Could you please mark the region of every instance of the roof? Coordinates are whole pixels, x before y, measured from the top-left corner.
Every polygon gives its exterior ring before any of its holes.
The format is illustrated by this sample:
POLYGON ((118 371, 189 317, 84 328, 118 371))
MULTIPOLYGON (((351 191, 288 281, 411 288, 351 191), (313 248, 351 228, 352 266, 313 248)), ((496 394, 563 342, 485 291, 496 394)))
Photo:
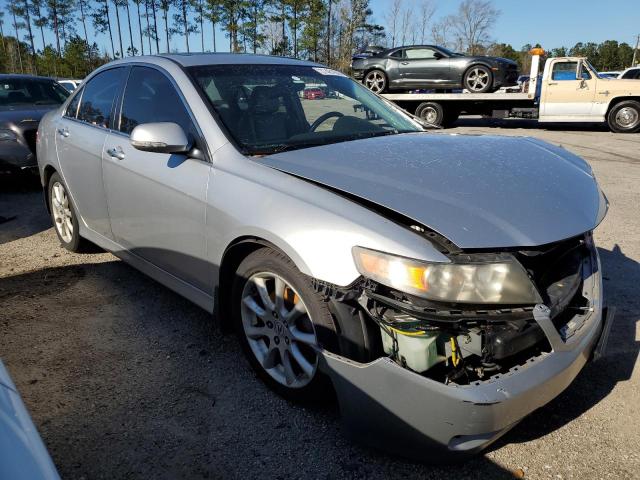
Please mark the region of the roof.
MULTIPOLYGON (((174 54, 163 54, 158 56, 170 59, 185 67, 205 65, 244 64, 269 64, 288 65, 317 66, 317 63, 285 57, 239 53, 176 53, 174 54)), ((134 61, 137 57, 129 57, 134 61)))
POLYGON ((0 80, 17 79, 21 79, 42 80, 54 80, 50 77, 40 76, 25 74, 0 74, 0 80))

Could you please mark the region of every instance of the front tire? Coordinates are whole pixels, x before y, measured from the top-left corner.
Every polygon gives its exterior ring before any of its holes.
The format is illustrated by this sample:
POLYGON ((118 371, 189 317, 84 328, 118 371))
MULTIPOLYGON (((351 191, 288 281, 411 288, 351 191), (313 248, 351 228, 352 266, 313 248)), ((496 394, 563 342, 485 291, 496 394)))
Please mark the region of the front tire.
POLYGON ((474 65, 465 72, 463 79, 463 85, 470 93, 486 93, 490 92, 493 86, 493 74, 488 67, 481 65, 474 65))
POLYGON ((79 224, 77 215, 66 186, 57 172, 51 176, 48 186, 48 196, 52 219, 56 233, 63 247, 68 250, 74 252, 82 252, 86 247, 88 242, 79 235, 79 224))
POLYGON ((370 90, 375 93, 380 94, 384 93, 388 87, 388 82, 386 74, 381 70, 375 69, 368 72, 365 76, 363 80, 363 84, 370 90))
POLYGON ((634 133, 640 131, 640 102, 633 100, 629 100, 627 101, 623 101, 612 107, 607 117, 607 122, 612 132, 619 133, 634 133))
POLYGON ((318 348, 324 348, 335 352, 337 346, 337 331, 333 318, 321 296, 312 287, 310 278, 302 274, 287 256, 270 248, 263 248, 248 255, 241 263, 237 269, 232 291, 233 311, 236 332, 251 365, 263 381, 272 389, 285 398, 293 400, 306 400, 322 397, 326 390, 327 378, 318 370, 319 358, 318 348))

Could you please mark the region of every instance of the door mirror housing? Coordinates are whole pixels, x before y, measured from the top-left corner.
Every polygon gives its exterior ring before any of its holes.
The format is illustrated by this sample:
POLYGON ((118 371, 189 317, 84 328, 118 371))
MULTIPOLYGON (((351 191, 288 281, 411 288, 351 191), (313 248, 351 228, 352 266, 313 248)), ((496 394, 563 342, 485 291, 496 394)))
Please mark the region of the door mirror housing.
POLYGON ((133 147, 141 151, 174 154, 185 154, 189 152, 191 148, 191 143, 183 129, 178 124, 171 122, 158 122, 152 123, 140 124, 133 129, 130 136, 130 142, 133 147))

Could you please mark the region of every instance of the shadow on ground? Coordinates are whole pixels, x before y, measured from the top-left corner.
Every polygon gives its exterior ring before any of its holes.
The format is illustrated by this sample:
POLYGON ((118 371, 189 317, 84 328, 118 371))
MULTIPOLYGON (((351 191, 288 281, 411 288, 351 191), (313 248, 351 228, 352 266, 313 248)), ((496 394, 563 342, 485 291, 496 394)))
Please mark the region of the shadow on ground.
MULTIPOLYGON (((230 478, 267 477, 380 478, 403 477, 512 478, 513 474, 482 455, 462 465, 439 467, 408 461, 353 444, 340 433, 337 406, 313 407, 290 404, 264 388, 249 369, 233 336, 220 334, 207 313, 119 261, 45 269, 0 279, 0 302, 4 306, 0 318, 0 353, 24 398, 63 478, 84 476, 90 478, 230 478)), ((583 414, 609 394, 618 382, 629 378, 640 348, 634 333, 640 307, 631 287, 640 283, 640 265, 616 248, 600 251, 604 267, 606 293, 612 303, 623 304, 611 334, 608 356, 595 364, 588 365, 571 386, 553 402, 534 413, 503 438, 494 448, 513 442, 524 442, 546 435, 583 414)))
POLYGON ((610 131, 605 123, 539 123, 535 120, 521 119, 500 119, 488 118, 466 117, 460 117, 452 126, 453 128, 458 127, 497 127, 505 129, 532 129, 554 131, 597 131, 605 132, 610 131))
POLYGON ((21 238, 28 237, 51 227, 51 220, 46 209, 39 177, 32 174, 0 174, 0 245, 21 238))

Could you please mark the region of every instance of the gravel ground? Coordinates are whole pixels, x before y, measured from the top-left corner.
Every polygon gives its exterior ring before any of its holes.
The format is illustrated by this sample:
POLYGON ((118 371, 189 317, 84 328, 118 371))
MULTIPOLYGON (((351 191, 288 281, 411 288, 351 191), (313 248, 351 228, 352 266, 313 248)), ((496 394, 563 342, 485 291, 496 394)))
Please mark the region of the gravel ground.
POLYGON ((597 126, 584 130, 559 126, 538 130, 532 122, 494 121, 491 129, 477 119, 462 119, 452 132, 531 135, 559 144, 585 157, 591 163, 612 204, 609 215, 597 232, 609 302, 619 307, 606 358, 585 368, 573 384, 553 402, 532 414, 483 455, 459 466, 434 467, 394 457, 355 445, 342 435, 336 405, 304 406, 290 404, 267 390, 251 372, 234 337, 221 333, 205 312, 106 253, 75 255, 60 248, 45 210, 37 183, 6 177, 0 179, 0 217, 16 217, 0 225, 0 355, 10 372, 63 478, 444 478, 638 478, 640 461, 640 375, 638 367, 640 303, 638 288, 640 281, 640 135, 614 135, 597 126))

